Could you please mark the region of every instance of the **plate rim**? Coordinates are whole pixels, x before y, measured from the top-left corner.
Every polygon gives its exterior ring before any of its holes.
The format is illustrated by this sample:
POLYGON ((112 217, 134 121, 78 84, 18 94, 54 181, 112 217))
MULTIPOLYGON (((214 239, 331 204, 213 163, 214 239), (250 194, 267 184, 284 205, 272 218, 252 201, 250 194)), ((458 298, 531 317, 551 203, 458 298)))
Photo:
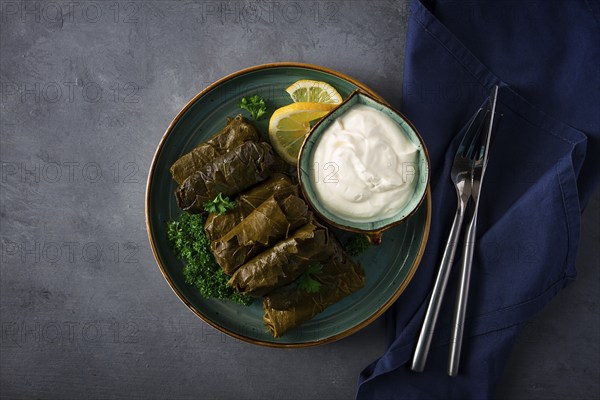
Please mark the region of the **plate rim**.
POLYGON ((387 104, 385 100, 364 84, 349 76, 332 69, 308 63, 292 62, 276 62, 256 65, 233 72, 219 79, 202 90, 190 100, 186 104, 172 120, 162 137, 153 155, 146 184, 145 205, 146 230, 154 258, 163 276, 171 289, 184 304, 199 318, 221 332, 242 341, 267 347, 278 348, 299 348, 315 346, 336 341, 346 337, 366 327, 385 312, 398 298, 402 294, 413 277, 424 253, 429 233, 431 218, 431 196, 429 184, 426 191, 427 205, 425 225, 422 239, 415 259, 409 270, 406 278, 394 294, 377 310, 361 322, 339 333, 325 338, 304 342, 289 342, 283 343, 271 342, 253 338, 231 331, 221 326, 205 315, 192 304, 178 290, 168 274, 160 258, 152 233, 152 224, 150 216, 151 200, 150 196, 155 169, 158 158, 168 137, 172 132, 175 126, 187 111, 201 98, 215 88, 232 79, 252 72, 274 68, 299 68, 310 69, 329 74, 345 80, 364 90, 368 93, 387 104))

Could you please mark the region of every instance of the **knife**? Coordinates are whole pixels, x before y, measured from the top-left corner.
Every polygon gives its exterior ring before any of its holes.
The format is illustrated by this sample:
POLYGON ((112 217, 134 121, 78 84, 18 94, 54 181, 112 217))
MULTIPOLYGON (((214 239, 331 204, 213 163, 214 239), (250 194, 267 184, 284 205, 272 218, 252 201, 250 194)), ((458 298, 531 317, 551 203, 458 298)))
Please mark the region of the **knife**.
POLYGON ((471 183, 472 189, 471 196, 474 202, 474 209, 465 234, 463 253, 460 265, 460 271, 459 286, 455 306, 450 345, 448 368, 448 374, 455 377, 458 373, 463 336, 466 311, 475 242, 477 219, 481 187, 486 170, 489 157, 489 149, 491 136, 494 125, 495 114, 498 91, 498 87, 496 84, 493 88, 489 98, 488 111, 489 118, 485 127, 486 133, 485 146, 481 147, 482 156, 475 163, 471 173, 471 183))

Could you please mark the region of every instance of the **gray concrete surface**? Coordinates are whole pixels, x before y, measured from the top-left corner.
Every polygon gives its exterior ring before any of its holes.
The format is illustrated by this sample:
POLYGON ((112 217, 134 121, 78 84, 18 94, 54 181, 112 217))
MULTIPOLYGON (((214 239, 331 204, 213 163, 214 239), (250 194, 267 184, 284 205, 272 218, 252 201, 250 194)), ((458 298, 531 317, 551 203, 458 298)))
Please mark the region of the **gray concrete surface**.
MULTIPOLYGON (((197 92, 224 75, 255 64, 286 60, 314 63, 339 70, 367 83, 395 105, 400 102, 406 3, 390 1, 308 1, 249 2, 104 1, 53 2, 1 0, 0 5, 0 120, 2 176, 0 182, 0 281, 0 398, 152 398, 353 399, 358 372, 383 352, 383 323, 379 321, 345 340, 315 348, 292 350, 269 349, 246 344, 224 336, 202 322, 184 307, 168 287, 155 264, 146 237, 143 206, 147 171, 158 141, 173 116, 197 92)), ((597 194, 586 212, 579 261, 580 278, 560 294, 544 312, 529 323, 516 346, 498 393, 498 398, 599 398, 598 230, 600 199, 597 194)))

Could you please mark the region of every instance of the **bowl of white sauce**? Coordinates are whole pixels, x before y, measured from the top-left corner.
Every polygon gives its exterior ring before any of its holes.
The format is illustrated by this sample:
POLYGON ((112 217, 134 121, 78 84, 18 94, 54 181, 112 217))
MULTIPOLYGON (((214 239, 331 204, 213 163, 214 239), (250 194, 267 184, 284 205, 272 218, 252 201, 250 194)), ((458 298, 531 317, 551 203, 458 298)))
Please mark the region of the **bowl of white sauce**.
POLYGON ((384 231, 403 222, 418 209, 425 197, 429 182, 429 157, 422 139, 414 126, 401 113, 358 89, 335 109, 314 126, 305 140, 300 152, 298 174, 304 196, 315 212, 323 219, 334 226, 345 230, 367 234, 373 242, 378 243, 384 231))

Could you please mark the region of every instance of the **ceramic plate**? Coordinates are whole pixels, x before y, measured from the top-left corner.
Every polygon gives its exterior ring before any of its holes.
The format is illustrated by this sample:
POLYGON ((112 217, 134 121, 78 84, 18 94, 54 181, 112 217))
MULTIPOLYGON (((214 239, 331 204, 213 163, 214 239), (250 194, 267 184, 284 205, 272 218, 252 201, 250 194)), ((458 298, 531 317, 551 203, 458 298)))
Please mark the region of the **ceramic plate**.
MULTIPOLYGON (((269 113, 255 125, 264 136, 267 132, 268 121, 273 110, 291 102, 285 88, 299 79, 310 79, 328 82, 345 98, 358 87, 379 99, 373 91, 351 78, 335 71, 313 65, 293 63, 276 63, 253 67, 234 73, 212 84, 191 100, 175 118, 164 135, 156 151, 149 173, 146 196, 146 221, 150 243, 160 270, 175 293, 195 314, 219 330, 246 342, 277 347, 302 347, 334 341, 359 330, 377 318, 398 298, 411 279, 421 258, 427 238, 430 218, 430 196, 406 222, 384 233, 382 245, 370 247, 359 259, 365 269, 366 283, 364 288, 330 307, 307 322, 278 339, 274 339, 264 326, 262 305, 259 300, 247 307, 220 300, 203 298, 194 287, 185 283, 182 272, 184 263, 175 257, 169 247, 167 239, 167 221, 177 218, 181 212, 176 203, 174 193, 177 184, 171 179, 169 168, 178 158, 220 130, 226 124, 226 119, 241 112, 238 103, 242 97, 257 94, 266 99, 269 113)), ((346 233, 335 231, 343 244, 346 233)))

